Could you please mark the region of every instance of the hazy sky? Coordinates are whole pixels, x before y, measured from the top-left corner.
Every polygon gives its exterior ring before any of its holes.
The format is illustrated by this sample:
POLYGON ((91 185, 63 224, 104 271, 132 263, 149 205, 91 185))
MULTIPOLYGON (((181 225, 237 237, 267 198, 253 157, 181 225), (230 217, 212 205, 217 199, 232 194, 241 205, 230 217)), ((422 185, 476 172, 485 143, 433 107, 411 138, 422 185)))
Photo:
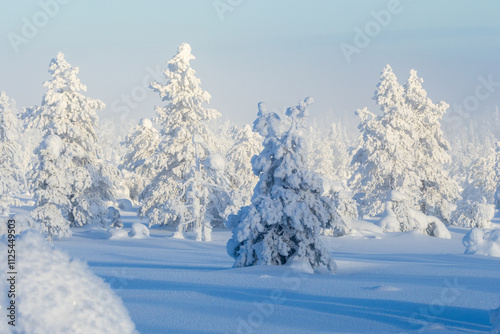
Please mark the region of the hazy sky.
POLYGON ((362 1, 232 0, 122 1, 72 0, 10 1, 2 0, 0 18, 0 88, 17 101, 19 107, 39 104, 44 91, 41 84, 49 78, 47 71, 50 60, 61 50, 71 64, 80 67, 80 78, 88 88, 87 95, 101 99, 108 105, 100 117, 125 116, 135 119, 154 116, 153 106, 160 103, 159 97, 141 86, 152 80, 156 68, 165 68, 165 62, 175 54, 179 43, 190 43, 196 59, 192 64, 205 89, 213 96, 211 107, 218 109, 226 119, 240 123, 254 121, 258 101, 265 101, 270 109, 279 109, 292 105, 306 96, 313 96, 317 100, 310 113, 317 117, 351 118, 356 109, 367 106, 376 111, 371 99, 381 71, 389 63, 402 83, 406 80, 410 69, 414 67, 425 81, 424 86, 433 100, 443 100, 452 105, 466 105, 470 112, 491 109, 500 102, 500 44, 500 1, 422 1, 362 1), (350 63, 343 53, 341 45, 351 47, 350 63), (484 81, 494 82, 484 87, 484 81))

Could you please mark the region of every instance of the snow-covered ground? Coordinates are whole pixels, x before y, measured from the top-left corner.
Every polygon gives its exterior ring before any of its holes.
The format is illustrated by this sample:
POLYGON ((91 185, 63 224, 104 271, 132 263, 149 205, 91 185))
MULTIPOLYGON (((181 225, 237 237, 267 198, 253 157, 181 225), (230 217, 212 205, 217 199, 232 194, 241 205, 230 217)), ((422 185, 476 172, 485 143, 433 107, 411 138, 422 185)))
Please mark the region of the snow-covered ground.
MULTIPOLYGON (((66 251, 74 258, 83 259, 97 275, 103 278, 122 299, 140 333, 286 333, 333 332, 409 332, 421 330, 440 332, 487 332, 491 330, 489 310, 500 307, 500 258, 464 254, 463 236, 470 230, 451 228, 452 239, 441 239, 414 233, 382 233, 378 227, 368 221, 354 222, 357 232, 340 238, 328 237, 323 238, 339 267, 336 275, 306 274, 300 268, 263 266, 232 269, 233 260, 227 255, 225 246, 231 232, 224 230, 214 230, 212 242, 197 242, 191 234, 184 240, 172 238, 173 232, 165 229, 151 229, 149 238, 115 237, 109 241, 107 232, 94 228, 73 229, 73 238, 53 242, 56 248, 66 251)), ((133 223, 141 221, 136 216, 136 208, 121 212, 125 230, 129 231, 133 223)))

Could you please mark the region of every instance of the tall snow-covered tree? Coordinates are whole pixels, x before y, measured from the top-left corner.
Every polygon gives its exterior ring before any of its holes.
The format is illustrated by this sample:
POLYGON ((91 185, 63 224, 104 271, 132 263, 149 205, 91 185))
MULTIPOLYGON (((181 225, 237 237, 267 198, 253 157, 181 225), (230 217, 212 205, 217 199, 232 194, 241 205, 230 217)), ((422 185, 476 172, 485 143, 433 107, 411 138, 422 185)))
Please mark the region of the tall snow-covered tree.
POLYGON ((23 164, 23 151, 19 143, 20 139, 19 135, 21 128, 13 102, 8 97, 3 90, 0 94, 0 216, 5 216, 9 214, 9 205, 14 204, 13 195, 24 190, 25 184, 25 180, 23 164))
POLYGON ((130 198, 136 202, 147 184, 149 184, 158 171, 152 164, 152 159, 160 142, 160 136, 158 131, 153 125, 150 119, 144 118, 139 123, 126 138, 123 143, 127 150, 119 167, 125 175, 127 185, 129 189, 130 198))
POLYGON ((64 144, 61 138, 57 135, 47 135, 35 152, 38 157, 33 176, 35 208, 31 213, 32 217, 41 224, 42 231, 46 233, 49 240, 56 238, 66 238, 71 236, 70 222, 67 218, 70 211, 71 213, 71 202, 67 192, 70 185, 65 173, 70 157, 63 155, 64 144))
MULTIPOLYGON (((179 46, 177 54, 167 62, 167 69, 163 71, 166 79, 166 84, 155 82, 151 83, 150 87, 159 94, 165 104, 163 107, 156 107, 156 122, 160 127, 161 142, 156 150, 152 160, 153 167, 159 171, 150 184, 146 186, 140 197, 142 205, 140 215, 149 217, 150 225, 173 225, 178 227, 178 237, 190 220, 185 218, 192 206, 186 199, 187 180, 193 177, 197 179, 199 175, 193 176, 197 170, 197 160, 201 164, 218 150, 217 140, 208 127, 207 122, 220 117, 220 113, 215 110, 204 107, 210 101, 211 95, 200 87, 200 80, 195 76, 195 72, 190 66, 190 61, 195 59, 191 52, 191 47, 184 43, 179 46)), ((200 215, 202 221, 206 219, 200 215)))
MULTIPOLYGON (((66 158, 56 165, 67 180, 66 195, 70 203, 69 207, 62 207, 62 216, 74 226, 82 226, 86 224, 93 224, 102 225, 106 224, 107 203, 114 199, 112 178, 117 169, 112 168, 99 157, 98 136, 97 137, 98 118, 96 111, 104 108, 104 103, 99 100, 86 97, 81 92, 86 92, 86 86, 82 84, 77 76, 80 68, 71 66, 65 59, 64 54, 60 52, 51 62, 49 68, 51 79, 43 83, 47 90, 42 99, 42 105, 28 109, 26 113, 30 119, 28 125, 42 130, 44 137, 52 135, 58 136, 62 142, 61 155, 66 158)), ((43 142, 38 151, 43 150, 43 142)), ((37 206, 44 205, 40 201, 37 206)))
POLYGON ((449 221, 455 203, 459 197, 460 187, 449 175, 444 167, 451 162, 450 152, 450 145, 444 136, 440 122, 449 105, 442 101, 435 104, 427 96, 427 92, 422 88, 423 79, 419 78, 415 70, 411 70, 409 78, 405 86, 405 101, 416 117, 417 122, 413 125, 416 130, 415 162, 421 181, 419 206, 422 213, 435 216, 444 221, 449 221))
POLYGON ((408 81, 403 88, 398 82, 389 64, 382 73, 380 82, 375 93, 375 99, 383 112, 383 116, 375 116, 365 109, 357 111, 361 119, 360 128, 362 135, 360 140, 361 144, 352 161, 355 171, 350 183, 357 191, 356 197, 361 206, 363 213, 373 215, 381 213, 388 195, 392 190, 402 194, 409 208, 420 210, 423 214, 435 216, 445 222, 449 221, 455 203, 459 196, 459 185, 449 177, 445 167, 450 161, 449 146, 440 128, 440 120, 449 105, 443 102, 435 104, 429 99, 421 84, 423 79, 418 78, 415 71, 411 71, 408 81))
POLYGON ((253 190, 259 178, 253 172, 251 162, 252 157, 262 151, 262 137, 257 133, 252 131, 251 125, 246 125, 235 135, 235 144, 226 152, 226 161, 227 159, 226 169, 231 185, 231 194, 232 200, 231 213, 235 213, 239 208, 250 204, 250 199, 253 193, 253 190))
POLYGON ((383 112, 383 116, 376 116, 365 108, 357 111, 361 121, 359 127, 361 132, 360 145, 353 158, 351 164, 354 169, 354 173, 350 180, 351 187, 357 191, 355 196, 362 213, 374 216, 383 212, 388 195, 392 190, 396 190, 404 194, 411 203, 417 203, 419 196, 420 179, 415 166, 415 142, 418 137, 415 126, 416 117, 410 108, 405 103, 403 87, 399 84, 389 64, 383 71, 374 98, 383 112))
POLYGON ((262 104, 259 105, 258 117, 254 124, 254 131, 259 132, 264 138, 264 149, 259 155, 252 158, 253 172, 260 177, 250 204, 240 209, 237 215, 230 215, 227 224, 234 232, 227 245, 228 254, 235 259, 234 267, 258 265, 281 265, 294 262, 304 263, 314 270, 335 271, 336 265, 319 239, 321 228, 329 227, 337 214, 331 201, 324 197, 321 178, 317 174, 307 170, 306 144, 303 137, 304 124, 302 119, 308 114, 308 107, 312 102, 312 98, 308 98, 286 111, 286 119, 281 119, 276 113, 267 113, 262 104))

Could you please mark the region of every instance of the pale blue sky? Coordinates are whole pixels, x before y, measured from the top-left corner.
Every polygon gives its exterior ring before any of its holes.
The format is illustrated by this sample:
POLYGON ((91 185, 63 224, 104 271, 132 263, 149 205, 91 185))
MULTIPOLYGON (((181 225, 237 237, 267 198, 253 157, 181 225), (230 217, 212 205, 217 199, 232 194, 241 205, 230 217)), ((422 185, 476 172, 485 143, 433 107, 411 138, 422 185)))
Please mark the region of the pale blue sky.
MULTIPOLYGON (((48 64, 58 51, 64 52, 69 63, 80 67, 80 78, 88 87, 88 95, 102 99, 108 106, 102 117, 110 117, 125 106, 130 112, 127 117, 136 119, 154 116, 153 106, 161 101, 150 91, 145 99, 139 95, 141 82, 149 80, 147 68, 164 67, 165 61, 174 55, 179 44, 185 42, 191 44, 196 60, 191 63, 202 81, 202 86, 213 95, 211 106, 219 110, 226 118, 240 123, 254 121, 258 101, 266 101, 270 108, 284 108, 307 96, 312 96, 317 100, 310 113, 318 117, 351 117, 357 108, 368 106, 375 112, 371 99, 380 72, 388 62, 403 83, 412 67, 425 79, 424 86, 433 100, 444 100, 452 105, 462 103, 479 86, 478 76, 500 81, 500 1, 400 1, 398 14, 393 14, 388 24, 372 37, 369 45, 363 48, 347 62, 340 48, 342 42, 354 45, 355 27, 363 28, 374 20, 371 11, 387 10, 390 1, 317 1, 221 0, 217 3, 239 3, 220 20, 212 0, 144 1, 125 1, 69 0, 23 44, 19 44, 17 54, 9 41, 9 32, 22 36, 23 18, 33 23, 34 16, 43 22, 41 3, 50 3, 57 0, 27 1, 3 1, 0 16, 0 89, 15 99, 21 107, 40 103, 44 89, 41 85, 48 77, 48 64), (139 96, 135 107, 126 106, 122 94, 139 96)), ((486 99, 480 101, 478 111, 500 105, 500 86, 486 99)))

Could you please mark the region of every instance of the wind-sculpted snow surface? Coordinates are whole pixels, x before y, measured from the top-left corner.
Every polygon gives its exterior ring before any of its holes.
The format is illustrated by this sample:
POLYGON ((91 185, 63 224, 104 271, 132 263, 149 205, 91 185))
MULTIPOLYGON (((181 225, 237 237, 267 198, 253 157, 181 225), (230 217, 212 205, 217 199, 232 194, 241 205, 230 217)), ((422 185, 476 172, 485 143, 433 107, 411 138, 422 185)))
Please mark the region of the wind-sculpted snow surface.
MULTIPOLYGON (((101 278, 94 275, 84 262, 72 260, 64 252, 55 249, 36 232, 28 231, 17 238, 16 242, 17 258, 17 293, 15 298, 17 309, 17 321, 15 327, 5 326, 5 315, 0 323, 0 332, 5 333, 38 333, 42 334, 65 333, 114 333, 119 334, 136 333, 134 325, 120 299, 101 278)), ((2 261, 0 290, 2 301, 1 307, 4 308, 6 300, 5 291, 9 290, 7 286, 5 261, 2 261)), ((0 244, 1 254, 7 254, 5 238, 0 244)))
POLYGON ((463 243, 466 248, 465 253, 468 254, 477 254, 498 257, 500 257, 500 229, 485 229, 473 228, 469 233, 465 235, 463 239, 463 243))
POLYGON ((496 309, 490 311, 490 321, 493 326, 492 332, 495 333, 500 333, 500 307, 496 309))

